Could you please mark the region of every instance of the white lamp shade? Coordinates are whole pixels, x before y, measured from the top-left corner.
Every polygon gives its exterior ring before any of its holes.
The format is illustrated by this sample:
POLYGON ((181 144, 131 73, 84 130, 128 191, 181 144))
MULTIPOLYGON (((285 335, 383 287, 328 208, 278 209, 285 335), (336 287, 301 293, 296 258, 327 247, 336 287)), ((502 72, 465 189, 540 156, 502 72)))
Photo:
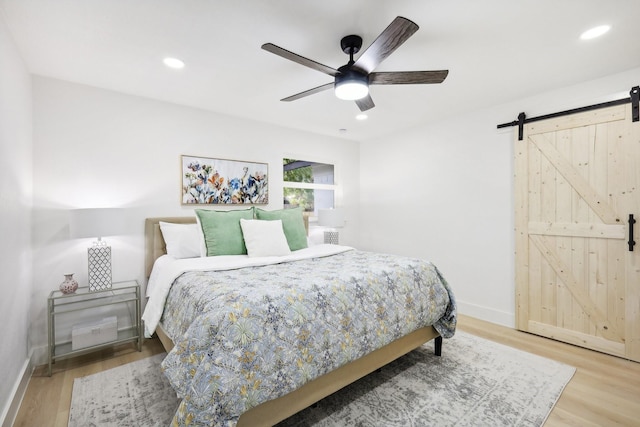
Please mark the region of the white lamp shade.
POLYGON ((76 209, 70 211, 70 234, 71 238, 99 238, 121 234, 125 228, 125 222, 124 209, 116 208, 93 208, 91 209, 76 209))
POLYGON ((345 221, 343 211, 340 209, 318 209, 318 225, 325 227, 338 228, 343 227, 345 221))

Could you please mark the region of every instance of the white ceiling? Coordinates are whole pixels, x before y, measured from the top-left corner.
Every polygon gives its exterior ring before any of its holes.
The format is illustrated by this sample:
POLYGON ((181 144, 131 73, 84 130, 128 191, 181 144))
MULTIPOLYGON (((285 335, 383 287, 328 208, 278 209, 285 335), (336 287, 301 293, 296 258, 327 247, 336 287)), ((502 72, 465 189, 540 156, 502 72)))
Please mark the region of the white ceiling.
POLYGON ((338 137, 365 140, 430 121, 640 67, 640 0, 397 0, 393 1, 369 0, 239 0, 0 0, 0 8, 30 73, 75 82, 338 137), (354 119, 359 110, 353 102, 338 100, 330 90, 288 103, 278 101, 282 98, 331 81, 330 77, 262 50, 260 46, 267 41, 337 69, 349 60, 339 47, 340 38, 351 33, 362 36, 366 48, 397 15, 407 17, 420 25, 419 31, 379 66, 375 71, 433 70, 450 69, 449 76, 442 85, 373 86, 370 93, 377 106, 368 112, 369 119, 360 123, 354 119), (612 30, 599 40, 579 41, 580 32, 599 24, 611 24, 612 30), (165 56, 179 57, 187 64, 183 70, 167 69, 161 62, 165 56))

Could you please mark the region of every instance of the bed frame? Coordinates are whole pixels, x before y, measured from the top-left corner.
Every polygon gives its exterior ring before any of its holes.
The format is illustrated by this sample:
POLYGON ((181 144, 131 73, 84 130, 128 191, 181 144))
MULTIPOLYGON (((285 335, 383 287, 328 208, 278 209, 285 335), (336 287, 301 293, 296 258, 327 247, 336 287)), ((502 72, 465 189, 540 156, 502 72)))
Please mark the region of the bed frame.
MULTIPOLYGON (((242 414, 238 422, 237 427, 252 426, 272 426, 376 370, 435 338, 435 354, 441 356, 442 339, 432 326, 421 328, 389 344, 339 368, 307 383, 301 387, 279 398, 265 402, 242 414)), ((158 222, 183 223, 196 223, 195 217, 157 217, 146 219, 145 226, 145 270, 148 278, 156 258, 166 253, 166 246, 158 222)), ((160 324, 155 331, 168 353, 175 345, 160 324)), ((305 218, 305 226, 308 227, 308 222, 305 218)))

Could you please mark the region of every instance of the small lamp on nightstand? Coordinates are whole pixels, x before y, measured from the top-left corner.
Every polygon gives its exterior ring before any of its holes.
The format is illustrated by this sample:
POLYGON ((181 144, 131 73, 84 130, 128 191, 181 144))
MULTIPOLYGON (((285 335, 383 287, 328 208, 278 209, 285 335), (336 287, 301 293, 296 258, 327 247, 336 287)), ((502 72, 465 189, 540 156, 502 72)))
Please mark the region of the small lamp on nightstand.
POLYGON ((102 237, 120 234, 124 228, 124 210, 116 208, 96 208, 94 209, 75 209, 70 212, 70 233, 72 238, 82 238, 97 237, 97 241, 88 249, 88 282, 90 292, 108 289, 112 286, 111 251, 111 247, 103 241, 102 237))
POLYGON ((318 209, 318 226, 330 228, 324 232, 324 243, 339 244, 339 232, 335 229, 343 227, 345 222, 343 213, 341 209, 318 209))

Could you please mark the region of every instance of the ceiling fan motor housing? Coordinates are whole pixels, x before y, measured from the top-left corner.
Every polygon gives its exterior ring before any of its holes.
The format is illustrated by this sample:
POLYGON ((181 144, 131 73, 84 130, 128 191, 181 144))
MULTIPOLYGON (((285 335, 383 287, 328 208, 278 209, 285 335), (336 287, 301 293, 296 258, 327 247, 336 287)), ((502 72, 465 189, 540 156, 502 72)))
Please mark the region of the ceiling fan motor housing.
POLYGON ((336 85, 340 82, 349 81, 363 83, 368 85, 368 75, 364 72, 356 68, 354 68, 350 65, 345 65, 338 68, 338 73, 335 78, 336 85))

